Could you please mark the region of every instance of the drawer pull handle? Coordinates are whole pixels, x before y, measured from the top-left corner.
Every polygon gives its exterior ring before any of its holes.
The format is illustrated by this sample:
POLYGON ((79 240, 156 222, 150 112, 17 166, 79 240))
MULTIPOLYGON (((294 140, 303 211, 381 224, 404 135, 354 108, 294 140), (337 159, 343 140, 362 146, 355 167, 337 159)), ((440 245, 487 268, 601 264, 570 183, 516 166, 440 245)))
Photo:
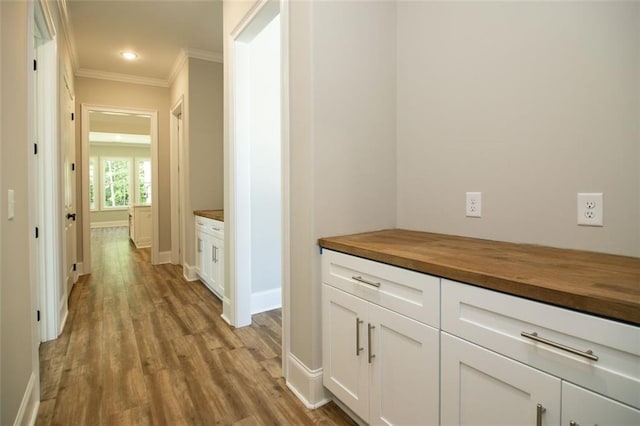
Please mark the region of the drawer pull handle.
POLYGON ((371 340, 372 330, 376 328, 375 327, 369 323, 368 324, 368 363, 371 364, 373 359, 374 357, 375 359, 375 354, 372 353, 372 349, 371 340))
POLYGON ((352 279, 359 282, 378 288, 379 288, 381 284, 378 282, 374 282, 364 279, 360 276, 352 276, 352 279))
POLYGON ((536 409, 536 426, 542 426, 542 414, 547 410, 541 404, 537 404, 536 409))
POLYGON ((363 320, 360 320, 357 316, 356 321, 356 356, 359 356, 360 352, 364 349, 360 346, 360 326, 363 322, 363 320))
POLYGON ((576 421, 571 420, 569 423, 569 426, 579 426, 578 423, 574 422, 576 421))
POLYGON ((593 354, 592 350, 582 351, 548 339, 544 338, 538 336, 537 332, 529 333, 522 331, 521 336, 538 342, 543 343, 556 348, 569 352, 576 355, 581 356, 594 361, 598 361, 599 357, 593 354))

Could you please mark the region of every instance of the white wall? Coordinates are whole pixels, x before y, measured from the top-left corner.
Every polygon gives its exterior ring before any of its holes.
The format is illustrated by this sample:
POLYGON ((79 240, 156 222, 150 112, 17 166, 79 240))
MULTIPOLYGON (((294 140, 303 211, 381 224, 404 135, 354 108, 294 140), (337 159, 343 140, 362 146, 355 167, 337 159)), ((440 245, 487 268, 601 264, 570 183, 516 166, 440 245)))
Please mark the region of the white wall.
POLYGON ((640 3, 624 2, 397 2, 397 19, 398 227, 517 242, 522 242, 640 256, 640 3), (579 227, 576 223, 576 192, 604 192, 604 228, 579 227), (483 218, 465 218, 465 191, 483 191, 483 218))
POLYGON ((321 341, 320 310, 321 304, 320 257, 317 241, 319 237, 395 227, 396 162, 395 157, 396 120, 395 111, 395 43, 396 26, 394 2, 291 2, 290 67, 291 224, 291 352, 310 369, 321 368, 321 341))
POLYGON ((277 16, 254 39, 248 46, 249 51, 250 121, 251 242, 252 280, 252 292, 256 293, 280 288, 282 281, 282 260, 281 255, 282 233, 281 159, 280 98, 280 20, 277 16))
POLYGON ((30 243, 33 230, 30 225, 29 160, 33 142, 28 113, 28 104, 32 94, 28 88, 27 78, 32 58, 29 54, 33 42, 28 37, 27 25, 33 21, 32 10, 27 2, 0 2, 1 31, 0 35, 1 89, 0 119, 1 181, 0 193, 4 199, 0 213, 1 242, 0 315, 0 332, 2 352, 0 368, 0 408, 1 414, 0 425, 14 425, 24 396, 24 421, 28 421, 35 401, 25 399, 29 397, 38 397, 38 378, 37 350, 34 346, 34 312, 30 265, 30 243), (15 217, 9 221, 5 202, 8 189, 15 189, 15 217), (27 395, 29 381, 34 378, 36 387, 31 395, 27 395))

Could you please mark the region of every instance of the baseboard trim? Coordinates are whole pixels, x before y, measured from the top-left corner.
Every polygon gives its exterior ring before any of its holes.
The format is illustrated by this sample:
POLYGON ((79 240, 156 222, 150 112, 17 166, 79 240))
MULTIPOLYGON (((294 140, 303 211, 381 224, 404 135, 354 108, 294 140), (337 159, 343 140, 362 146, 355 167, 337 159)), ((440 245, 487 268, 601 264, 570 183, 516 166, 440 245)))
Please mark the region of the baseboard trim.
POLYGON ((32 372, 14 422, 14 426, 30 425, 34 425, 36 421, 40 402, 36 386, 37 377, 34 371, 32 372))
POLYGON ((190 265, 185 262, 183 266, 183 274, 184 278, 188 281, 195 281, 199 279, 195 266, 190 265))
POLYGON ((93 229, 103 228, 120 227, 128 227, 129 223, 128 220, 122 220, 120 221, 114 221, 94 222, 90 223, 90 228, 93 229))
POLYGON ((78 276, 85 275, 84 270, 83 262, 78 262, 77 264, 76 262, 76 268, 78 276))
POLYGON ((251 315, 279 308, 281 308, 282 304, 282 293, 281 288, 274 289, 253 293, 251 296, 251 315))
POLYGON ((324 405, 331 401, 331 395, 327 392, 322 383, 322 368, 311 370, 290 352, 287 356, 287 364, 288 377, 286 377, 286 385, 307 408, 311 409, 315 409, 324 405))
POLYGON ((166 264, 171 263, 172 259, 172 252, 170 251, 167 251, 163 252, 159 252, 158 255, 158 263, 161 264, 166 264))
POLYGON ((232 312, 231 311, 231 302, 229 298, 225 296, 222 297, 223 309, 223 314, 222 312, 221 317, 228 325, 233 326, 229 317, 228 313, 232 312))
POLYGON ((62 307, 59 310, 61 316, 61 320, 59 324, 59 327, 57 337, 58 337, 63 333, 67 318, 68 318, 68 312, 69 314, 68 306, 68 302, 64 304, 66 305, 62 307))

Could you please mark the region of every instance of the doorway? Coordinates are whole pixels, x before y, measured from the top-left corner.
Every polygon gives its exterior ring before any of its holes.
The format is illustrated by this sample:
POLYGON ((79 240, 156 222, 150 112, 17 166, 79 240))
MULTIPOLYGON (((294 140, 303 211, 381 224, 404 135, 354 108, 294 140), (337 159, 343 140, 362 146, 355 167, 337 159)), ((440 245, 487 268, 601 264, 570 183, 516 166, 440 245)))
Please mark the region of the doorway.
POLYGON ((283 200, 284 175, 283 160, 286 152, 283 148, 282 75, 280 4, 274 0, 264 3, 247 18, 246 24, 233 35, 233 50, 232 83, 235 90, 231 137, 232 161, 231 209, 230 214, 232 218, 229 286, 231 290, 229 304, 233 314, 228 316, 236 327, 250 325, 252 314, 281 307, 283 298, 283 229, 286 205, 283 200))
POLYGON ((157 166, 157 111, 102 107, 82 104, 82 197, 83 219, 82 227, 83 259, 83 273, 91 273, 91 228, 128 226, 131 240, 139 248, 151 246, 151 263, 158 264, 158 234, 157 183, 158 179, 157 166))

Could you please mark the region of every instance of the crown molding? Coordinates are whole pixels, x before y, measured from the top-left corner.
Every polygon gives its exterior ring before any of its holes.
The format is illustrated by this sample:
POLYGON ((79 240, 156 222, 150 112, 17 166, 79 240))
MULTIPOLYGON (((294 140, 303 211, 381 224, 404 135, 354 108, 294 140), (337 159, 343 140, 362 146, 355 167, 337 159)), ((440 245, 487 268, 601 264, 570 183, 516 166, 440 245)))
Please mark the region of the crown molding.
POLYGON ((180 71, 189 58, 199 59, 202 60, 219 63, 223 63, 223 54, 221 53, 197 49, 182 48, 178 54, 167 80, 170 86, 172 84, 180 71))
POLYGON ((188 49, 183 49, 188 57, 198 59, 219 63, 223 63, 223 55, 222 53, 196 49, 186 48, 188 49))
POLYGON ((64 37, 72 67, 74 72, 78 69, 77 50, 75 42, 75 37, 72 25, 69 17, 67 0, 60 0, 56 2, 60 18, 60 24, 64 37))
POLYGON ((169 88, 169 82, 165 80, 161 79, 152 78, 133 75, 109 72, 82 68, 75 71, 75 77, 81 77, 98 79, 114 81, 135 84, 136 84, 169 88))

